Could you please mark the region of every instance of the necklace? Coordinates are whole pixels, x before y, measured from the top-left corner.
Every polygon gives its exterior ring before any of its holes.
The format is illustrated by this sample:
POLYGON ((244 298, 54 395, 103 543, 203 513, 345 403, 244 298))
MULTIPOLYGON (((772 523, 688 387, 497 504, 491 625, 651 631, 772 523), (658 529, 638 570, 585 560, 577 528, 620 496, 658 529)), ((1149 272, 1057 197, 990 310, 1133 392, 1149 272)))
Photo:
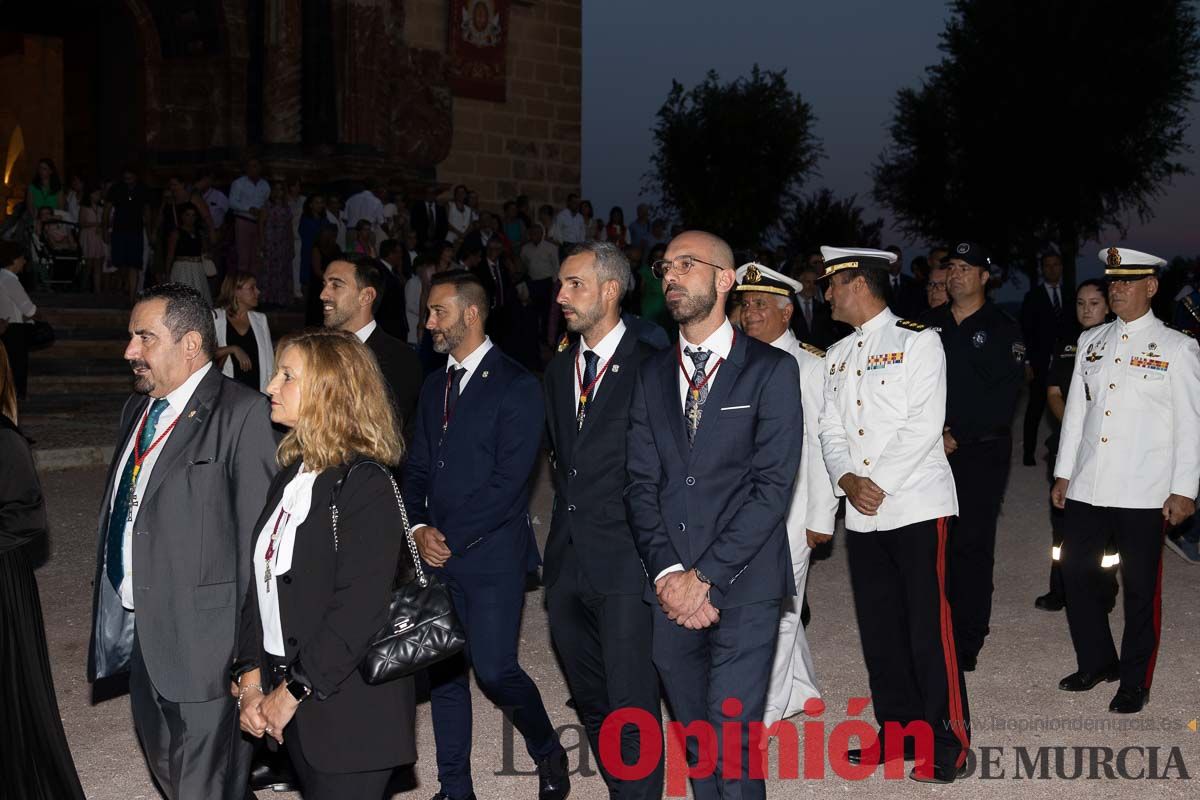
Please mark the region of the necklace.
POLYGON ((604 363, 602 367, 588 385, 584 387, 578 356, 575 361, 577 379, 580 391, 577 415, 577 430, 581 430, 586 415, 588 399, 592 391, 606 372, 612 360, 612 355, 604 363))

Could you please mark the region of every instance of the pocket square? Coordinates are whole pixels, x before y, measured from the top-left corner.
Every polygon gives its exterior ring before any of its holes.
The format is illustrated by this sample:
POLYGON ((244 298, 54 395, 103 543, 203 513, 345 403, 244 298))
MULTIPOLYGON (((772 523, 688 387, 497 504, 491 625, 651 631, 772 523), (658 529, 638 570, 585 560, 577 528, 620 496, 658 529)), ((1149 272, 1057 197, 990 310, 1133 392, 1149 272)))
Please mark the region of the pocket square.
POLYGON ((742 405, 723 407, 719 410, 724 411, 746 409, 752 407, 748 404, 742 405))

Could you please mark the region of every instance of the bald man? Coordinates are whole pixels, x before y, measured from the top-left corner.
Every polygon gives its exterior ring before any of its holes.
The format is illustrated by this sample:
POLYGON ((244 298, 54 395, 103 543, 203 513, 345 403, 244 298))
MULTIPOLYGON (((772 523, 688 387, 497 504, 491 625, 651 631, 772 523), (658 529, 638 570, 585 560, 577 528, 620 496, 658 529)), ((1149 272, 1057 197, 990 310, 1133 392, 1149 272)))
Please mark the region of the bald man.
POLYGON ((713 758, 690 773, 696 800, 765 798, 764 771, 748 767, 763 754, 749 738, 749 722, 763 719, 782 601, 795 595, 785 519, 800 461, 803 429, 797 363, 790 354, 735 331, 725 314, 726 300, 735 283, 733 255, 725 242, 710 234, 693 230, 676 236, 652 270, 661 282, 668 311, 680 327, 678 345, 647 357, 640 366, 628 418, 626 508, 643 565, 652 582, 644 597, 654 605, 652 655, 678 723, 707 723, 716 734, 716 743, 699 735, 701 726, 693 727, 685 742, 690 765, 713 758), (729 730, 736 730, 739 742, 722 741, 729 730))

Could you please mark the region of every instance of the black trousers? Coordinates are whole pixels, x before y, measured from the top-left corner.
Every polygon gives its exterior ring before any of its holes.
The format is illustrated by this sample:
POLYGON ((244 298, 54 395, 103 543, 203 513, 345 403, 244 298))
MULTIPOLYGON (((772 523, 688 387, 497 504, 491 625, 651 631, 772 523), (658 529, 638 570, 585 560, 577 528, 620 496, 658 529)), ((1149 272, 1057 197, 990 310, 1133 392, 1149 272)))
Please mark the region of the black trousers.
POLYGON ((988 634, 993 592, 994 553, 998 518, 1010 469, 1011 436, 997 439, 961 445, 949 458, 957 490, 959 515, 951 527, 948 572, 948 593, 952 609, 956 642, 961 656, 971 658, 978 655, 988 634))
POLYGON ((29 362, 29 342, 33 325, 26 323, 10 323, 0 339, 6 350, 13 377, 14 386, 18 399, 24 399, 27 395, 28 368, 29 362))
POLYGON ((1023 454, 1026 459, 1034 458, 1036 453, 1040 423, 1045 413, 1047 401, 1047 375, 1045 371, 1036 372, 1028 387, 1028 398, 1025 412, 1023 430, 1023 454))
POLYGON ((846 545, 856 612, 876 719, 882 730, 888 721, 904 725, 924 720, 933 730, 935 763, 948 767, 962 766, 970 743, 969 711, 965 684, 956 654, 953 623, 945 582, 949 535, 947 518, 919 522, 890 531, 860 532, 847 531, 846 545))
POLYGON ((284 738, 287 751, 301 786, 301 796, 306 800, 382 800, 393 769, 343 773, 322 772, 316 769, 304 756, 298 726, 289 725, 284 738))
POLYGON ((1068 500, 1061 563, 1066 593, 1066 612, 1079 670, 1092 672, 1101 670, 1118 659, 1106 613, 1108 581, 1100 564, 1106 542, 1114 538, 1119 555, 1125 620, 1120 657, 1121 687, 1129 689, 1150 688, 1159 644, 1161 621, 1161 581, 1164 522, 1160 508, 1138 509, 1104 507, 1068 500))
MULTIPOLYGON (((612 777, 600 759, 600 729, 606 717, 616 709, 635 708, 648 712, 656 719, 661 719, 658 677, 652 659, 652 609, 640 595, 603 595, 594 590, 580 566, 574 546, 568 542, 557 580, 545 590, 552 638, 563 665, 570 691, 611 798, 640 798, 658 800, 663 792, 663 761, 642 781, 623 781, 612 777)), ((621 751, 624 764, 637 764, 642 745, 638 728, 628 724, 622 731, 621 751)))

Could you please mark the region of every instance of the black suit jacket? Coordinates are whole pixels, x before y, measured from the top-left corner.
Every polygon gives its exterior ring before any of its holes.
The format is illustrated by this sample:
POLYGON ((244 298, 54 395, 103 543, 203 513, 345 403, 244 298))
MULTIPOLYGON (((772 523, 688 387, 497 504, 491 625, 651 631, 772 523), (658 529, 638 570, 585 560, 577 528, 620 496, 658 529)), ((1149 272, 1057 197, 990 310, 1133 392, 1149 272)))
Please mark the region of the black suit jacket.
POLYGON ((842 337, 837 333, 829 305, 814 298, 812 304, 812 322, 811 326, 807 323, 801 310, 801 302, 798 298, 795 303, 795 309, 792 319, 792 330, 800 341, 825 349, 842 337))
POLYGON ((1073 307, 1074 290, 1061 282, 1059 292, 1061 303, 1060 311, 1056 314, 1045 286, 1040 284, 1030 289, 1022 301, 1020 324, 1026 349, 1026 359, 1037 377, 1043 380, 1048 373, 1051 361, 1058 344, 1072 339, 1072 335, 1077 333, 1076 319, 1073 307))
POLYGON ((900 285, 898 291, 891 286, 891 279, 889 275, 888 292, 888 306, 898 316, 912 320, 916 320, 928 307, 927 299, 924 290, 912 276, 900 272, 899 277, 900 285))
POLYGON ((379 324, 365 342, 374 354, 390 391, 400 424, 407 436, 411 431, 423 376, 419 358, 410 345, 386 333, 379 324))
POLYGON ((378 265, 383 275, 384 285, 382 296, 374 315, 378 324, 385 332, 402 342, 406 342, 408 335, 408 324, 404 291, 404 278, 392 271, 392 267, 380 258, 378 265))
POLYGON ((435 217, 432 228, 432 237, 429 232, 431 228, 426 202, 422 201, 413 205, 410 215, 410 222, 412 229, 416 232, 420 249, 424 250, 432 245, 444 241, 448 228, 448 221, 445 206, 441 204, 435 204, 435 217))
MULTIPOLYGON (((415 761, 415 702, 412 678, 405 678, 370 687, 358 671, 371 636, 386 622, 391 590, 399 563, 403 580, 411 577, 412 569, 391 484, 381 469, 365 463, 348 476, 346 466, 324 470, 313 483, 311 509, 296 531, 291 568, 276 579, 286 659, 297 677, 309 685, 314 694, 302 703, 288 728, 299 725, 305 758, 320 770, 332 772, 376 770, 415 761), (335 485, 346 478, 338 494, 338 544, 335 550, 330 507, 335 485)), ((240 611, 238 665, 267 664, 256 584, 262 577, 263 565, 257 562, 240 611)), ((255 543, 275 511, 286 486, 299 471, 299 461, 283 470, 273 481, 251 535, 255 543)))
POLYGON ((640 364, 656 350, 638 339, 637 332, 627 328, 596 391, 581 430, 577 426, 575 391, 577 380, 578 344, 558 354, 547 368, 544 384, 555 496, 550 533, 545 548, 543 579, 547 587, 556 583, 568 542, 573 543, 589 584, 602 594, 642 594, 648 583, 627 518, 623 497, 625 482, 626 432, 633 389, 640 364))
MULTIPOLYGON (((713 378, 693 446, 688 443, 682 410, 678 343, 643 360, 633 392, 628 432, 626 505, 637 546, 650 580, 675 563, 689 569, 696 567, 713 582, 709 597, 716 608, 728 608, 795 595, 785 519, 799 465, 803 435, 797 361, 791 354, 740 334, 713 378)), ((655 600, 648 587, 646 600, 655 600)))

